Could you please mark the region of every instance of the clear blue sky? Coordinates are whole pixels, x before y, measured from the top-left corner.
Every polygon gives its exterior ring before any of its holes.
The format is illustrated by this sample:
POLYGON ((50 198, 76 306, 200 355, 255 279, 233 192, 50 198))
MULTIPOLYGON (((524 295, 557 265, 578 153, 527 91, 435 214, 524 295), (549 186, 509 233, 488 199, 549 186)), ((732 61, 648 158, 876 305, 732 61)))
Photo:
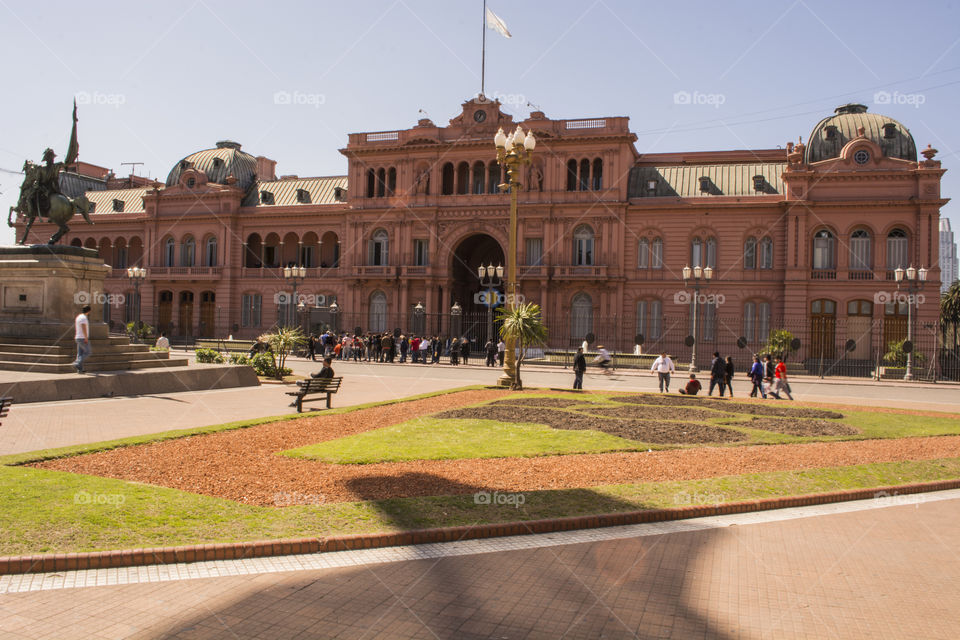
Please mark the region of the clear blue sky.
MULTIPOLYGON (((200 0, 183 2, 20 2, 0 1, 0 61, 5 89, 0 108, 0 205, 5 213, 17 197, 21 176, 10 173, 51 145, 62 157, 68 142, 71 102, 79 94, 81 159, 128 173, 122 162, 143 162, 136 172, 162 178, 181 157, 226 138, 242 142, 246 151, 278 160, 278 174, 344 175, 347 161, 339 152, 351 132, 400 129, 414 125, 422 108, 439 125, 458 113, 460 103, 480 91, 481 0, 409 0, 350 2, 256 2, 200 0), (277 92, 289 94, 291 104, 276 104, 277 92)), ((960 195, 960 129, 957 125, 960 84, 960 8, 952 2, 682 2, 489 0, 489 7, 507 23, 512 40, 487 30, 487 95, 501 97, 511 112, 525 117, 530 101, 552 117, 630 116, 640 152, 778 147, 808 135, 817 121, 840 104, 859 101, 906 124, 921 149, 931 142, 948 170, 942 188, 946 198, 960 195), (675 105, 675 92, 697 95, 702 104, 675 105), (889 104, 876 104, 879 90, 890 94, 889 104)), ((960 204, 951 201, 944 210, 960 232, 960 204)), ((12 229, 0 224, 0 243, 13 242, 12 229)))

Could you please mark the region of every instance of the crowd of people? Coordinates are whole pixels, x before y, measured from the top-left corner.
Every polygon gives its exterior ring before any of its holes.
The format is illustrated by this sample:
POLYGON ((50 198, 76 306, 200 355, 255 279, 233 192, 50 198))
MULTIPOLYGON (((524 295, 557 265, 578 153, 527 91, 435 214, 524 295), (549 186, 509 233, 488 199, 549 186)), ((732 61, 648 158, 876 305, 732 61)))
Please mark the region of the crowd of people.
MULTIPOLYGON (((775 366, 771 355, 767 354, 762 356, 754 355, 752 364, 746 373, 752 384, 750 397, 761 396, 764 400, 769 396, 778 399, 782 398, 781 393, 793 401, 787 376, 786 365, 781 356, 777 357, 775 366)), ((733 384, 736 368, 731 355, 724 358, 718 352, 714 352, 709 372, 710 376, 707 396, 711 396, 716 388, 722 398, 727 391, 729 397, 733 397, 733 384)), ((672 374, 676 369, 672 359, 664 352, 651 365, 651 373, 656 373, 659 378, 659 390, 668 394, 672 374)), ((678 392, 685 395, 697 395, 703 388, 695 373, 690 373, 687 383, 678 392)))
POLYGON ((307 345, 307 357, 314 361, 319 357, 328 357, 334 360, 369 362, 436 364, 446 358, 451 365, 469 364, 471 357, 483 357, 487 366, 503 366, 505 347, 503 340, 496 342, 489 340, 479 349, 466 337, 449 337, 443 340, 440 336, 395 334, 390 332, 379 333, 369 332, 362 334, 343 333, 337 334, 329 330, 319 335, 309 335, 307 345))

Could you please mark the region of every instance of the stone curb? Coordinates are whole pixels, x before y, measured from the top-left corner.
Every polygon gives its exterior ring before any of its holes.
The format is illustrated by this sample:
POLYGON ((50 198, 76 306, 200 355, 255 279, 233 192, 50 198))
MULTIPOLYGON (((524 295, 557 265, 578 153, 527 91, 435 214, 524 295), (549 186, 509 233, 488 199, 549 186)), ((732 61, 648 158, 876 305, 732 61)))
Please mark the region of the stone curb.
POLYGON ((699 505, 618 513, 528 521, 427 529, 408 531, 307 538, 94 552, 0 557, 0 575, 168 564, 340 551, 532 534, 657 522, 824 504, 960 488, 960 479, 861 489, 798 496, 762 499, 717 505, 699 505))

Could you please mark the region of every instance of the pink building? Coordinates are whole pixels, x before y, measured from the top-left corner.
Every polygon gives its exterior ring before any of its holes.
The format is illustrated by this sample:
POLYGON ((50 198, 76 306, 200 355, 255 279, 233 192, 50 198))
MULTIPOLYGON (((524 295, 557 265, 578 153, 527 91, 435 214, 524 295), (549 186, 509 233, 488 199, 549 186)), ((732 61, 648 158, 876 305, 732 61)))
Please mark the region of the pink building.
MULTIPOLYGON (((906 126, 857 105, 844 105, 807 132, 786 132, 784 138, 802 135, 809 142, 775 149, 643 154, 625 116, 558 120, 536 111, 519 123, 486 98, 464 102, 459 114, 441 128, 426 118, 410 129, 350 134, 346 147, 347 176, 303 178, 275 175, 275 162, 226 141, 177 161, 163 186, 88 191, 96 228, 76 219, 66 242, 96 248, 115 271, 107 286, 133 301, 125 267, 139 264, 149 271, 141 291, 143 320, 179 336, 253 337, 277 323, 382 331, 468 333, 483 343, 488 333, 476 267, 504 263, 509 209, 492 140, 497 128, 531 130, 539 141, 520 196, 519 255, 521 294, 542 306, 554 347, 570 347, 591 332, 609 347, 629 352, 641 341, 644 351, 666 349, 682 360, 691 354, 684 341, 693 331, 693 297, 680 276, 684 266, 712 267, 714 276, 696 299, 698 360, 718 349, 744 362, 774 329, 786 328, 802 341, 798 356, 812 371, 845 372, 854 363, 872 367, 890 342, 906 338, 908 302, 914 301, 914 340, 920 350, 936 321, 939 284, 938 242, 941 166, 929 147, 918 162, 916 145, 906 126), (896 267, 928 268, 926 296, 909 299, 895 281, 896 267), (285 265, 303 265, 307 277, 296 288, 304 309, 288 304, 292 287, 282 274, 285 265), (455 303, 464 310, 460 316, 450 314, 455 303)), ((130 307, 103 310, 115 324, 135 316, 130 307)), ((44 241, 51 227, 37 224, 33 239, 44 241)))

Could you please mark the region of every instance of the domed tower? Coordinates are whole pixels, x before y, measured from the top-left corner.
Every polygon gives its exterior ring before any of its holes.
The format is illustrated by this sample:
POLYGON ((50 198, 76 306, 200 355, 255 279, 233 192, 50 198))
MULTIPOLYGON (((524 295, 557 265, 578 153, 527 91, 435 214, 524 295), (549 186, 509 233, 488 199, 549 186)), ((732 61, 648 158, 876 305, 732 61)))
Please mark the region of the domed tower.
POLYGON ((166 186, 178 185, 185 170, 193 169, 205 173, 208 182, 224 185, 228 184, 227 177, 232 176, 235 180, 234 185, 246 192, 256 183, 257 177, 258 159, 242 150, 239 143, 231 141, 218 141, 215 148, 198 151, 183 158, 170 171, 166 180, 166 186))
POLYGON ((885 157, 917 162, 917 152, 914 140, 908 129, 896 120, 879 114, 868 113, 865 105, 852 103, 840 106, 835 109, 835 115, 823 119, 816 125, 811 133, 806 146, 804 161, 808 164, 840 157, 841 151, 847 143, 858 137, 861 128, 865 138, 877 144, 881 149, 885 157))

